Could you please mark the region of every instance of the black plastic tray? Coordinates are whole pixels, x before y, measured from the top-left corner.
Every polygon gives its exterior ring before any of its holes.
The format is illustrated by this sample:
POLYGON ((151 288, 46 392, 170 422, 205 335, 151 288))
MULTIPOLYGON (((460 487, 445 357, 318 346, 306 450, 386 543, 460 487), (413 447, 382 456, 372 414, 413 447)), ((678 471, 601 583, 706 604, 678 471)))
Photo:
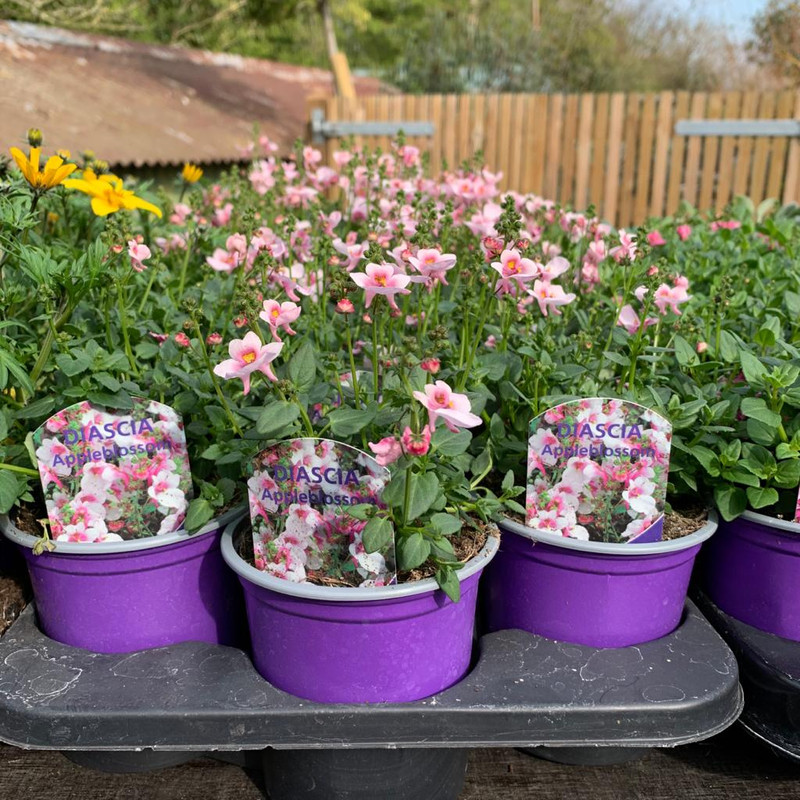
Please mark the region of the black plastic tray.
POLYGON ((673 746, 708 738, 736 720, 743 706, 733 654, 691 602, 674 634, 640 646, 605 650, 560 643, 520 631, 501 631, 480 638, 477 664, 464 680, 436 696, 407 704, 325 705, 296 698, 271 686, 260 677, 244 651, 191 642, 123 655, 96 654, 57 643, 39 632, 30 606, 0 640, 0 740, 20 747, 66 750, 174 750, 199 752, 272 748, 300 749, 425 747, 452 748, 495 747, 673 746))
POLYGON ((697 601, 710 621, 732 649, 738 660, 746 703, 740 722, 753 736, 769 746, 777 755, 800 762, 800 643, 759 630, 724 613, 704 595, 698 592, 697 601))

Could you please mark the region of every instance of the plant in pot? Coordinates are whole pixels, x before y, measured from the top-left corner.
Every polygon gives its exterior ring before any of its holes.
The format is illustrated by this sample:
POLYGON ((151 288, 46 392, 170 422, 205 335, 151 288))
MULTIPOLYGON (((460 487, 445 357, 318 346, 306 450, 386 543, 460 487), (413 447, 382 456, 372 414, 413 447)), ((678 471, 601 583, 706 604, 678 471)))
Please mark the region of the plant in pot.
POLYGON ((800 570, 800 527, 797 512, 798 487, 800 483, 800 352, 785 337, 781 309, 774 309, 760 318, 728 320, 719 337, 719 348, 694 362, 683 364, 685 394, 701 406, 699 419, 680 459, 680 477, 713 499, 722 519, 719 532, 704 561, 704 585, 712 601, 725 612, 755 627, 800 642, 800 619, 792 599, 800 570))
POLYGON ((0 344, 0 511, 14 518, 2 517, 3 532, 25 555, 34 591, 39 625, 53 639, 101 652, 129 651, 194 639, 230 645, 241 641, 238 588, 225 569, 219 549, 224 514, 190 536, 182 526, 192 489, 183 423, 166 402, 175 400, 166 381, 146 362, 147 344, 137 333, 156 309, 169 318, 169 303, 143 291, 140 283, 150 254, 135 238, 162 211, 127 188, 100 163, 77 165, 64 154, 43 160, 39 131, 31 131, 29 151, 11 148, 21 173, 7 172, 0 187, 0 224, 4 319, 0 344), (139 221, 127 212, 141 209, 139 221))
POLYGON ((504 519, 501 551, 487 574, 486 619, 491 630, 517 626, 553 638, 601 647, 626 646, 665 636, 679 624, 694 559, 702 542, 714 532, 715 522, 701 523, 693 534, 661 540, 661 531, 670 431, 683 432, 697 419, 696 403, 683 402, 672 385, 677 351, 689 346, 679 332, 690 324, 680 308, 689 300, 687 276, 674 274, 660 257, 654 236, 613 231, 589 215, 565 212, 547 203, 519 198, 517 228, 496 240, 486 258, 502 265, 512 251, 506 243, 528 236, 529 272, 546 276, 557 270, 563 283, 574 287, 575 301, 560 308, 537 307, 513 286, 496 288, 504 310, 496 315, 515 322, 492 330, 494 350, 477 359, 477 367, 494 399, 486 406, 491 421, 474 445, 487 450, 502 471, 515 470, 515 483, 529 481, 528 508, 515 507, 518 517, 504 519), (544 434, 553 439, 552 446, 566 448, 560 477, 547 486, 543 480, 557 456, 543 460, 532 449, 544 434), (628 434, 629 455, 620 455, 615 441, 610 456, 593 456, 591 452, 606 452, 610 437, 631 412, 627 421, 640 423, 635 435, 628 434), (605 523, 586 526, 603 504, 605 523), (631 606, 650 609, 647 614, 630 615, 631 606), (532 447, 525 469, 524 455, 532 447), (573 408, 560 405, 573 400, 573 408))

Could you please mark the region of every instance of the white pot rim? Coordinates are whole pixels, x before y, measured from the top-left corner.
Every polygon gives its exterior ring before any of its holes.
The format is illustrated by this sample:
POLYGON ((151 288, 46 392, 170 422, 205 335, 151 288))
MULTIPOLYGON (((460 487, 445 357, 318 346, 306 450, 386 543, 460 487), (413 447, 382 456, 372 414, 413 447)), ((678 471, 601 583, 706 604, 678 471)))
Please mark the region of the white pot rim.
POLYGON ((796 536, 800 535, 800 524, 788 520, 776 518, 750 510, 747 510, 738 517, 730 522, 724 524, 733 524, 739 519, 745 519, 749 521, 786 532, 796 536))
POLYGON ((501 529, 531 539, 534 543, 539 542, 565 549, 617 557, 628 557, 642 555, 658 555, 683 550, 702 543, 712 536, 718 526, 718 518, 715 510, 710 508, 707 522, 700 529, 691 534, 675 539, 643 543, 612 543, 581 540, 562 536, 530 527, 515 520, 505 518, 500 524, 501 529))
MULTIPOLYGON (((66 555, 94 556, 143 551, 191 540, 216 532, 234 520, 238 521, 246 512, 245 506, 237 506, 213 520, 194 533, 190 533, 182 528, 172 533, 132 540, 93 543, 67 542, 53 542, 55 549, 51 551, 45 551, 49 556, 66 555)), ((31 534, 21 531, 7 515, 0 515, 0 531, 10 540, 16 544, 31 550, 39 539, 31 534)))
MULTIPOLYGON (((370 602, 403 598, 426 593, 440 589, 433 578, 381 587, 342 587, 322 586, 310 583, 298 583, 274 576, 255 568, 239 556, 234 546, 233 539, 239 520, 228 524, 223 533, 221 543, 222 556, 229 567, 241 577, 253 584, 280 594, 310 600, 334 602, 370 602)), ((500 540, 499 535, 491 534, 481 550, 455 573, 460 583, 482 569, 492 560, 498 549, 500 540)))

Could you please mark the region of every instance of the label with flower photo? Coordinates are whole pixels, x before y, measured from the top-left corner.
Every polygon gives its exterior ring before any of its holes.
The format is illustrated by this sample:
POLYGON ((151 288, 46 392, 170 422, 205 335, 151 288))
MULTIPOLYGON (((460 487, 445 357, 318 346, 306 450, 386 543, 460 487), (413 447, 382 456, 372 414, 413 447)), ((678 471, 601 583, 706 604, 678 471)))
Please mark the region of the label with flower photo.
POLYGON ((617 543, 645 542, 661 540, 666 493, 672 433, 670 421, 642 405, 615 399, 589 398, 562 403, 531 420, 528 447, 528 481, 526 499, 526 524, 539 530, 577 539, 617 543))
POLYGON ((281 442, 260 452, 254 460, 254 473, 248 482, 248 488, 256 568, 291 581, 343 586, 382 586, 396 582, 395 549, 393 540, 380 550, 367 554, 362 542, 362 532, 366 522, 348 514, 347 509, 354 505, 371 504, 384 509, 381 494, 390 477, 389 471, 368 454, 350 446, 329 439, 300 438, 281 442))
POLYGON ((98 406, 84 400, 53 415, 32 434, 53 540, 88 543, 138 539, 173 532, 182 525, 192 493, 192 483, 182 418, 171 407, 155 401, 134 397, 131 410, 117 410, 98 406))

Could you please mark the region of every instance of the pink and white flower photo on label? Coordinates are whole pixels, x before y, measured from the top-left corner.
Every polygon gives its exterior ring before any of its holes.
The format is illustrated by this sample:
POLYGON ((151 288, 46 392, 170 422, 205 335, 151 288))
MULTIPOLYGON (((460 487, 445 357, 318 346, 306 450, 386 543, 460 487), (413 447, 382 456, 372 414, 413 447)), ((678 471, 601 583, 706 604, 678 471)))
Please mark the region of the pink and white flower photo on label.
POLYGON ((248 488, 256 568, 277 577, 292 581, 344 586, 384 586, 396 581, 395 550, 393 541, 379 550, 367 554, 362 541, 362 532, 367 520, 359 520, 347 513, 348 507, 368 503, 384 509, 380 496, 390 477, 389 471, 370 455, 350 446, 327 439, 301 438, 279 443, 262 451, 254 460, 254 473, 248 482, 248 488))
POLYGON ((90 543, 139 539, 173 532, 182 525, 192 493, 192 484, 183 423, 180 416, 169 406, 142 398, 132 398, 133 404, 130 410, 107 409, 85 401, 66 408, 51 417, 32 434, 53 540, 90 543))
POLYGON ((557 535, 585 540, 620 543, 649 540, 661 534, 649 530, 664 514, 672 432, 670 422, 652 410, 632 402, 613 399, 588 398, 567 402, 548 410, 531 420, 528 447, 528 481, 526 499, 526 522, 530 527, 557 535))

